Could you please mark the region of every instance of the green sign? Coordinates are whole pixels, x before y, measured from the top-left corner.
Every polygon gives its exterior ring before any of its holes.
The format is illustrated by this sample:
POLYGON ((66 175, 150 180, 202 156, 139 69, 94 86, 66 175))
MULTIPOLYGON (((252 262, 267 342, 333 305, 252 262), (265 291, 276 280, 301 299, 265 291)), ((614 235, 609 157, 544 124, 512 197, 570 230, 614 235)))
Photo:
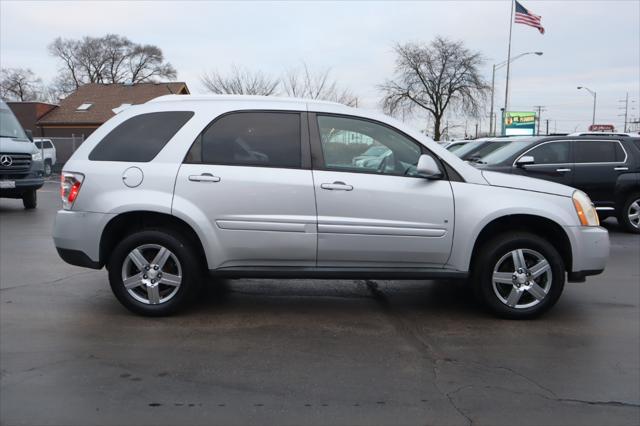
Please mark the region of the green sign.
POLYGON ((506 112, 504 120, 505 135, 534 135, 536 122, 536 112, 506 112))

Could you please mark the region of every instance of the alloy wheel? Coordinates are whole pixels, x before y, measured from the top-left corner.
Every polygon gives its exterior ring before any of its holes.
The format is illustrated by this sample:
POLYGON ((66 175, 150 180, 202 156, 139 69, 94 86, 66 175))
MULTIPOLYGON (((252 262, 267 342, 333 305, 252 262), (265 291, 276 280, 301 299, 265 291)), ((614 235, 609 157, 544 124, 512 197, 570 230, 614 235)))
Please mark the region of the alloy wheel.
POLYGON ((631 203, 627 211, 628 219, 632 226, 636 228, 640 228, 640 199, 637 199, 631 203))
POLYGON ((182 267, 177 257, 168 248, 155 244, 146 244, 137 247, 130 252, 123 262, 121 275, 123 284, 130 295, 139 302, 147 304, 159 304, 167 302, 176 295, 182 282, 182 267))
POLYGON ((545 299, 552 285, 552 267, 542 254, 534 250, 522 248, 510 251, 499 259, 495 266, 492 277, 493 291, 500 301, 511 308, 518 309, 526 309, 537 305, 545 299))

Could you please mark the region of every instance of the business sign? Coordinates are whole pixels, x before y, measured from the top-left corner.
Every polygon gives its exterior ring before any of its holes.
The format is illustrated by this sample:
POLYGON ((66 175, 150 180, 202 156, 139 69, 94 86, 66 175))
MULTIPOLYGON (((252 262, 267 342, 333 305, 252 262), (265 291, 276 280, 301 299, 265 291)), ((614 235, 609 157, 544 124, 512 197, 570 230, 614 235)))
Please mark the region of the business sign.
POLYGON ((594 124, 589 126, 588 130, 591 132, 613 132, 616 130, 615 129, 614 125, 610 124, 594 124))
POLYGON ((506 112, 504 120, 505 135, 535 135, 536 116, 536 112, 506 112))

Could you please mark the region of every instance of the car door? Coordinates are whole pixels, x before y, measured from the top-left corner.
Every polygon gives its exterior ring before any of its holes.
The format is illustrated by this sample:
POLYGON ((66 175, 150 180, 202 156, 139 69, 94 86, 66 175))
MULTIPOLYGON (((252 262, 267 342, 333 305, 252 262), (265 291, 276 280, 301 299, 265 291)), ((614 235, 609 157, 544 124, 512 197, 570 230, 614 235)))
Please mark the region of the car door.
POLYGON ((628 156, 619 140, 577 140, 573 141, 575 175, 574 180, 574 186, 588 194, 596 206, 602 209, 613 209, 615 205, 615 194, 616 182, 619 175, 629 171, 628 156))
POLYGON ((517 157, 513 164, 513 173, 520 174, 536 178, 552 181, 566 185, 573 186, 574 175, 572 155, 572 146, 571 141, 563 140, 552 140, 543 142, 529 149, 517 157), (519 159, 526 156, 530 156, 534 158, 534 163, 521 166, 517 164, 519 159))
POLYGON ((310 114, 310 123, 313 158, 313 171, 318 217, 318 267, 442 267, 448 259, 451 249, 454 221, 453 195, 450 183, 447 179, 430 180, 417 176, 415 170, 419 156, 428 150, 398 131, 381 123, 355 117, 324 114, 310 114), (380 161, 353 163, 353 159, 373 146, 384 146, 391 152, 380 161))
POLYGON ((206 221, 213 242, 210 248, 215 255, 217 267, 268 266, 316 266, 316 213, 312 174, 310 167, 306 113, 292 112, 270 112, 252 111, 229 113, 214 120, 196 139, 179 171, 176 182, 174 204, 192 205, 194 219, 206 221))

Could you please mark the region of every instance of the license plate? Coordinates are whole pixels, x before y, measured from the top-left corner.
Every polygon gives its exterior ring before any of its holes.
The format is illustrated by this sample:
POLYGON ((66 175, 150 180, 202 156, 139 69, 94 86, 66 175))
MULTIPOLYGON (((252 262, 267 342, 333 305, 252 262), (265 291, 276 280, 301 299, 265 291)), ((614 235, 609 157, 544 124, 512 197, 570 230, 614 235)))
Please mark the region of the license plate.
POLYGON ((6 189, 15 188, 15 181, 5 180, 0 180, 0 189, 6 189))

